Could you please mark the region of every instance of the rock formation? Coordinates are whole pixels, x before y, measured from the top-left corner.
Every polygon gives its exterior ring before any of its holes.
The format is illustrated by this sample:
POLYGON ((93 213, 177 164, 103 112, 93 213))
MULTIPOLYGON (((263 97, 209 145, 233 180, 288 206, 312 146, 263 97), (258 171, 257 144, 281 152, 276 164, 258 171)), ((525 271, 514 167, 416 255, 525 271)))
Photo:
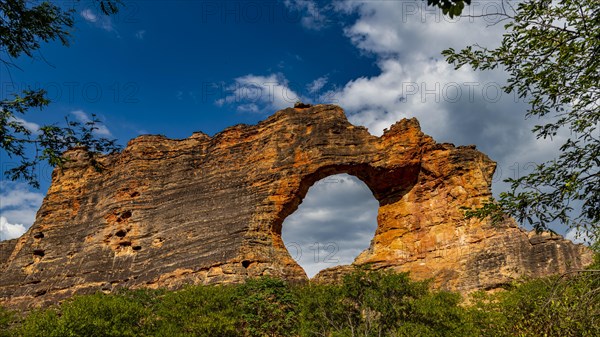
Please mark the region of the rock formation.
MULTIPOLYGON (((101 158, 102 172, 97 171, 81 148, 66 153, 72 159, 64 167, 53 172, 51 185, 32 227, 21 238, 1 244, 0 300, 3 305, 22 307, 52 303, 77 293, 111 291, 119 287, 176 287, 186 284, 209 284, 241 281, 248 277, 271 275, 291 280, 306 280, 305 273, 290 256, 281 239, 281 227, 284 219, 296 210, 312 183, 330 175, 348 172, 364 181, 379 202, 378 228, 369 248, 356 258, 355 264, 410 272, 415 279, 434 278, 436 287, 466 292, 478 289, 492 289, 525 275, 542 276, 582 267, 591 262, 591 253, 584 247, 555 236, 526 233, 510 221, 496 228, 485 221, 465 220, 459 206, 478 206, 490 196, 490 186, 495 163, 474 148, 440 144, 422 133, 415 119, 401 120, 379 137, 371 136, 365 128, 350 125, 340 107, 329 105, 285 109, 254 126, 236 125, 212 137, 197 132, 187 139, 174 140, 159 136, 141 136, 132 140, 122 152, 101 158)), ((344 267, 321 272, 319 279, 337 278, 344 267)))

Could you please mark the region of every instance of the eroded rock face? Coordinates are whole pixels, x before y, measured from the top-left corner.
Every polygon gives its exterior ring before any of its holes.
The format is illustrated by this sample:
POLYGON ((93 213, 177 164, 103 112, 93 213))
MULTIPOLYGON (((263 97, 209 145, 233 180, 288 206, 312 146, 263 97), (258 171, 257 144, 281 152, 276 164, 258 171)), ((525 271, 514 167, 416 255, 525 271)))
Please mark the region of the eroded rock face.
MULTIPOLYGON (((305 273, 290 256, 281 240, 281 227, 284 219, 296 209, 312 184, 329 175, 344 173, 355 175, 367 184, 379 202, 378 228, 369 248, 356 259, 355 264, 410 272, 415 279, 434 278, 436 287, 467 292, 477 289, 491 289, 524 275, 539 276, 580 268, 591 262, 591 253, 584 247, 556 237, 526 233, 511 222, 495 228, 486 222, 465 220, 459 206, 478 206, 490 196, 490 186, 495 163, 474 148, 440 144, 422 133, 415 119, 399 121, 380 137, 371 136, 364 127, 351 126, 340 107, 328 105, 282 110, 255 126, 235 125, 212 137, 199 133, 182 140, 173 140, 158 136, 142 136, 132 140, 121 153, 102 158, 103 172, 95 170, 82 150, 71 150, 68 155, 73 159, 64 169, 54 171, 51 186, 31 228, 17 241, 2 244, 10 253, 1 253, 0 296, 2 304, 20 307, 52 303, 77 293, 114 290, 119 287, 177 287, 187 283, 208 284, 234 282, 261 275, 272 275, 298 281, 306 280, 305 273)), ((321 272, 319 279, 336 278, 347 267, 321 272)))
POLYGON ((8 260, 15 248, 17 241, 16 239, 11 239, 13 240, 0 241, 0 270, 3 270, 5 262, 8 261, 8 260))

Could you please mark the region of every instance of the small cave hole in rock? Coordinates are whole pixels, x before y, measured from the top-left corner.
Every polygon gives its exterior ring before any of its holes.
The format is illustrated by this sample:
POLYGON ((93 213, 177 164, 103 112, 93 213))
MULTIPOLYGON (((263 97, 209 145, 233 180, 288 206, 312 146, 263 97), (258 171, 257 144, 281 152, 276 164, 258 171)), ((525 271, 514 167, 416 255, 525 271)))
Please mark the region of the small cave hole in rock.
POLYGON ((114 234, 118 237, 122 238, 126 236, 127 232, 127 231, 122 229, 118 231, 114 234))
POLYGON ((33 251, 33 255, 41 257, 44 257, 45 253, 46 252, 42 249, 36 249, 33 251))
POLYGON ((356 177, 346 174, 338 174, 320 180, 310 187, 306 195, 296 211, 287 217, 282 224, 282 238, 287 249, 291 256, 305 271, 310 279, 321 270, 340 265, 350 265, 362 251, 368 248, 377 228, 377 216, 379 204, 366 184, 356 177))
POLYGON ((131 248, 135 251, 139 251, 143 248, 141 246, 137 245, 135 246, 134 246, 131 248))
POLYGON ((127 210, 120 214, 117 220, 117 222, 121 222, 125 220, 130 218, 132 216, 132 212, 129 210, 127 210))
POLYGON ((244 268, 248 268, 250 264, 250 261, 246 260, 242 261, 241 263, 244 268))
POLYGON ((36 232, 33 237, 36 239, 40 239, 44 238, 44 234, 41 232, 36 232))

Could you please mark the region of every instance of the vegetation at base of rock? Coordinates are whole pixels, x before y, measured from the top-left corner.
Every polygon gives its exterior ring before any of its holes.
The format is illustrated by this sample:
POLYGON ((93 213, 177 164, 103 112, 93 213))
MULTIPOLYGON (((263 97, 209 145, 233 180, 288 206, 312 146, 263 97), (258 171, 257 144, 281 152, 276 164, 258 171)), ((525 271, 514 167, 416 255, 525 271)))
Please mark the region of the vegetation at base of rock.
POLYGON ((369 272, 358 270, 344 278, 342 285, 311 285, 302 289, 300 336, 413 336, 417 335, 434 336, 462 336, 471 335, 475 332, 468 322, 467 311, 460 307, 460 294, 447 292, 430 292, 428 282, 411 282, 406 273, 396 274, 388 272, 369 272))
POLYGON ((341 284, 321 284, 293 285, 280 280, 267 277, 251 280, 242 285, 214 286, 190 286, 177 291, 155 290, 126 290, 108 295, 100 293, 75 297, 55 307, 34 311, 24 317, 0 308, 0 336, 262 336, 529 336, 596 336, 600 334, 600 325, 596 323, 600 317, 600 278, 597 273, 584 272, 520 282, 510 286, 504 291, 491 294, 480 292, 473 295, 466 305, 457 293, 430 290, 428 281, 411 281, 406 273, 376 272, 357 270, 344 278, 341 284))
POLYGON ((482 336, 596 336, 600 335, 600 326, 598 322, 600 318, 600 276, 597 272, 600 268, 600 254, 596 254, 596 262, 585 270, 580 272, 523 281, 510 285, 505 291, 492 294, 481 292, 476 293, 471 296, 471 304, 466 308, 470 313, 471 322, 477 329, 477 335, 482 336))
POLYGON ((11 336, 10 329, 11 323, 14 321, 15 317, 14 313, 4 308, 0 307, 0 337, 4 337, 11 336))

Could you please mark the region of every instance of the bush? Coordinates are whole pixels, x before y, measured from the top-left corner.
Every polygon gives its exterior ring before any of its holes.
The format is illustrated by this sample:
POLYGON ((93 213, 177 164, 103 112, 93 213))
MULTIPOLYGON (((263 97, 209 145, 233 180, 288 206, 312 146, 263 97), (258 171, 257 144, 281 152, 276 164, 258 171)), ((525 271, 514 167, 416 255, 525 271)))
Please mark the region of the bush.
POLYGON ((216 286, 191 286, 179 291, 166 293, 160 300, 155 309, 156 318, 153 335, 158 336, 239 336, 239 322, 240 314, 235 302, 235 291, 234 287, 216 286))
POLYGON ((298 300, 297 295, 289 284, 284 281, 267 277, 249 280, 237 288, 237 303, 242 313, 241 318, 242 327, 248 336, 297 336, 298 318, 297 308, 298 304, 298 300))
POLYGON ((18 335, 27 337, 42 336, 46 337, 81 336, 97 337, 108 336, 139 336, 145 334, 151 313, 143 304, 129 296, 117 295, 105 295, 100 293, 92 295, 77 296, 58 307, 34 312, 27 316, 20 328, 18 335))
POLYGON ((600 274, 589 272, 516 283, 503 292, 488 294, 481 292, 473 294, 469 305, 463 305, 460 294, 441 291, 431 291, 427 281, 412 282, 406 274, 357 270, 345 277, 342 283, 333 285, 313 284, 297 287, 280 280, 267 277, 249 280, 244 284, 233 286, 190 286, 178 291, 154 291, 148 290, 126 291, 111 295, 99 294, 75 297, 59 306, 33 312, 17 323, 12 312, 0 308, 0 336, 223 336, 325 336, 332 337, 367 336, 600 336, 600 274))
POLYGON ((516 286, 510 291, 500 294, 501 310, 506 317, 506 324, 505 335, 536 336, 600 336, 600 295, 598 291, 598 275, 583 273, 579 275, 571 275, 560 278, 556 277, 534 280, 516 286))
POLYGON ((412 282, 406 273, 398 274, 390 272, 368 272, 360 269, 345 277, 342 285, 313 285, 306 288, 302 300, 302 314, 301 335, 306 336, 463 336, 473 333, 473 327, 465 321, 468 317, 465 310, 458 305, 461 299, 460 295, 444 292, 430 293, 428 282, 412 282))
POLYGON ((408 316, 396 331, 397 336, 474 336, 478 335, 476 327, 472 323, 466 309, 460 306, 462 299, 458 293, 454 293, 441 291, 439 292, 428 293, 414 301, 412 311, 409 317, 408 316))
POLYGON ((0 337, 6 337, 10 336, 10 332, 9 329, 15 318, 15 314, 13 312, 6 309, 2 307, 0 307, 0 337))

